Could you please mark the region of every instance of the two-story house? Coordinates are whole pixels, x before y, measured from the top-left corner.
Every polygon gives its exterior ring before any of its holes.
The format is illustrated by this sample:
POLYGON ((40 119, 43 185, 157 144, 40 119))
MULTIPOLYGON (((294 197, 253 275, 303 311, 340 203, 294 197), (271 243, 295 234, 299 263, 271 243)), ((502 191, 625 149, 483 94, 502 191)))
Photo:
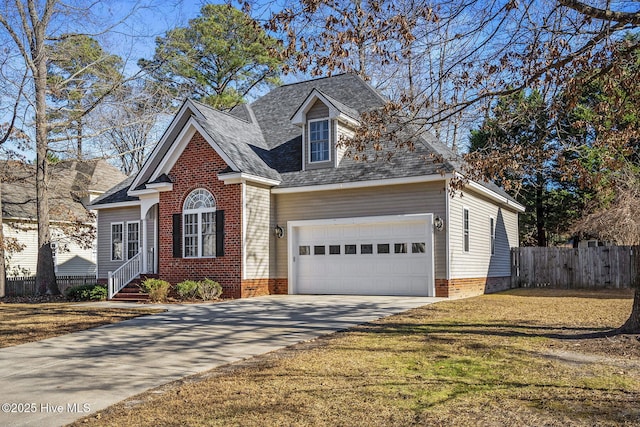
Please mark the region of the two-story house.
POLYGON ((154 273, 174 284, 186 279, 211 278, 221 283, 226 297, 243 297, 275 293, 461 296, 506 289, 510 279, 510 248, 518 245, 518 213, 525 209, 494 184, 469 182, 461 196, 450 197, 450 180, 456 177, 457 155, 428 135, 414 137, 414 150, 387 148, 395 153, 387 160, 355 160, 340 142, 342 135, 349 136, 359 125, 362 112, 383 106, 387 100, 356 75, 345 74, 278 87, 250 104, 223 112, 190 100, 184 103, 139 173, 92 203, 98 214, 98 278, 112 277, 113 294, 138 273, 154 273))

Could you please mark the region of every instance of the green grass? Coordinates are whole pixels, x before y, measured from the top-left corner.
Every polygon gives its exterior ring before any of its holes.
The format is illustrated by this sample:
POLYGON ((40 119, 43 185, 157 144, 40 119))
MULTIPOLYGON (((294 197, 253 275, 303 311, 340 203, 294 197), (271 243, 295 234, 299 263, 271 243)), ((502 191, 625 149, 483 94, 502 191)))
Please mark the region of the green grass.
POLYGON ((130 399, 76 424, 149 426, 158 425, 232 425, 373 426, 440 425, 450 426, 557 425, 634 425, 640 423, 640 349, 635 339, 605 338, 601 333, 622 323, 630 311, 632 295, 626 291, 605 291, 600 299, 593 292, 538 290, 528 290, 489 295, 465 300, 449 301, 417 309, 311 342, 217 369, 130 399))

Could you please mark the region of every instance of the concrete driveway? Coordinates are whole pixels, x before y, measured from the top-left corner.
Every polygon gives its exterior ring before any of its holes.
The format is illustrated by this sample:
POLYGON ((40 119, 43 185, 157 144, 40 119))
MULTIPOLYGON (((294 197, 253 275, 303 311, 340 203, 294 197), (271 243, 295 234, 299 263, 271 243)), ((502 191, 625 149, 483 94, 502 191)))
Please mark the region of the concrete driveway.
POLYGON ((280 295, 238 300, 212 304, 166 305, 167 312, 125 321, 115 324, 23 345, 0 349, 0 426, 32 425, 53 426, 65 424, 149 389, 183 377, 281 348, 322 335, 440 300, 436 298, 413 297, 319 296, 280 295))

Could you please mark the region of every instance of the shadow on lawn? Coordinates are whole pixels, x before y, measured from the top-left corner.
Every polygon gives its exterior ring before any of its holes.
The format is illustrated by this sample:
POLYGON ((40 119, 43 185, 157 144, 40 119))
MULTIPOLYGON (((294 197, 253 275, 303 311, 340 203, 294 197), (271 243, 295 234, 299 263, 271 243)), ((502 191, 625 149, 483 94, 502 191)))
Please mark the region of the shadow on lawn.
POLYGON ((565 340, 579 340, 612 337, 621 334, 618 329, 577 327, 551 327, 527 325, 518 325, 499 323, 494 324, 484 323, 471 323, 458 322, 454 323, 428 323, 417 325, 409 325, 402 323, 366 324, 359 328, 364 331, 373 333, 403 335, 449 334, 466 335, 510 337, 539 338, 545 338, 565 340))
POLYGON ((580 288, 567 289, 547 287, 530 287, 528 288, 516 288, 495 294, 495 296, 511 296, 541 298, 556 298, 560 297, 594 299, 633 299, 634 295, 634 288, 614 289, 610 289, 604 288, 600 289, 580 288))

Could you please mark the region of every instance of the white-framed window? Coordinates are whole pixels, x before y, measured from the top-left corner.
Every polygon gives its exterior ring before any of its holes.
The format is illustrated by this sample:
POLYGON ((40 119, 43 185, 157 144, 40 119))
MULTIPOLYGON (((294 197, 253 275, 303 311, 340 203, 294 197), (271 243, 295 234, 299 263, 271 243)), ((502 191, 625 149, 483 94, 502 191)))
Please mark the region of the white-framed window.
POLYGON ((490 217, 490 243, 491 255, 495 255, 495 219, 494 217, 490 217))
POLYGON ((131 259, 139 252, 140 248, 140 223, 136 221, 137 222, 127 222, 127 259, 131 259))
POLYGON ((465 207, 463 210, 463 252, 469 252, 470 246, 470 216, 469 209, 465 207))
POLYGON ((216 257, 216 204, 213 196, 207 189, 195 189, 187 197, 183 205, 183 256, 187 258, 216 257))
POLYGON ((133 258, 140 250, 140 221, 131 221, 129 222, 123 222, 111 223, 111 261, 122 261, 133 258))
POLYGON ((120 261, 124 260, 124 225, 123 221, 118 223, 111 223, 111 261, 120 261))
POLYGON ((321 119, 319 120, 309 121, 309 163, 330 161, 330 142, 329 119, 321 119))

